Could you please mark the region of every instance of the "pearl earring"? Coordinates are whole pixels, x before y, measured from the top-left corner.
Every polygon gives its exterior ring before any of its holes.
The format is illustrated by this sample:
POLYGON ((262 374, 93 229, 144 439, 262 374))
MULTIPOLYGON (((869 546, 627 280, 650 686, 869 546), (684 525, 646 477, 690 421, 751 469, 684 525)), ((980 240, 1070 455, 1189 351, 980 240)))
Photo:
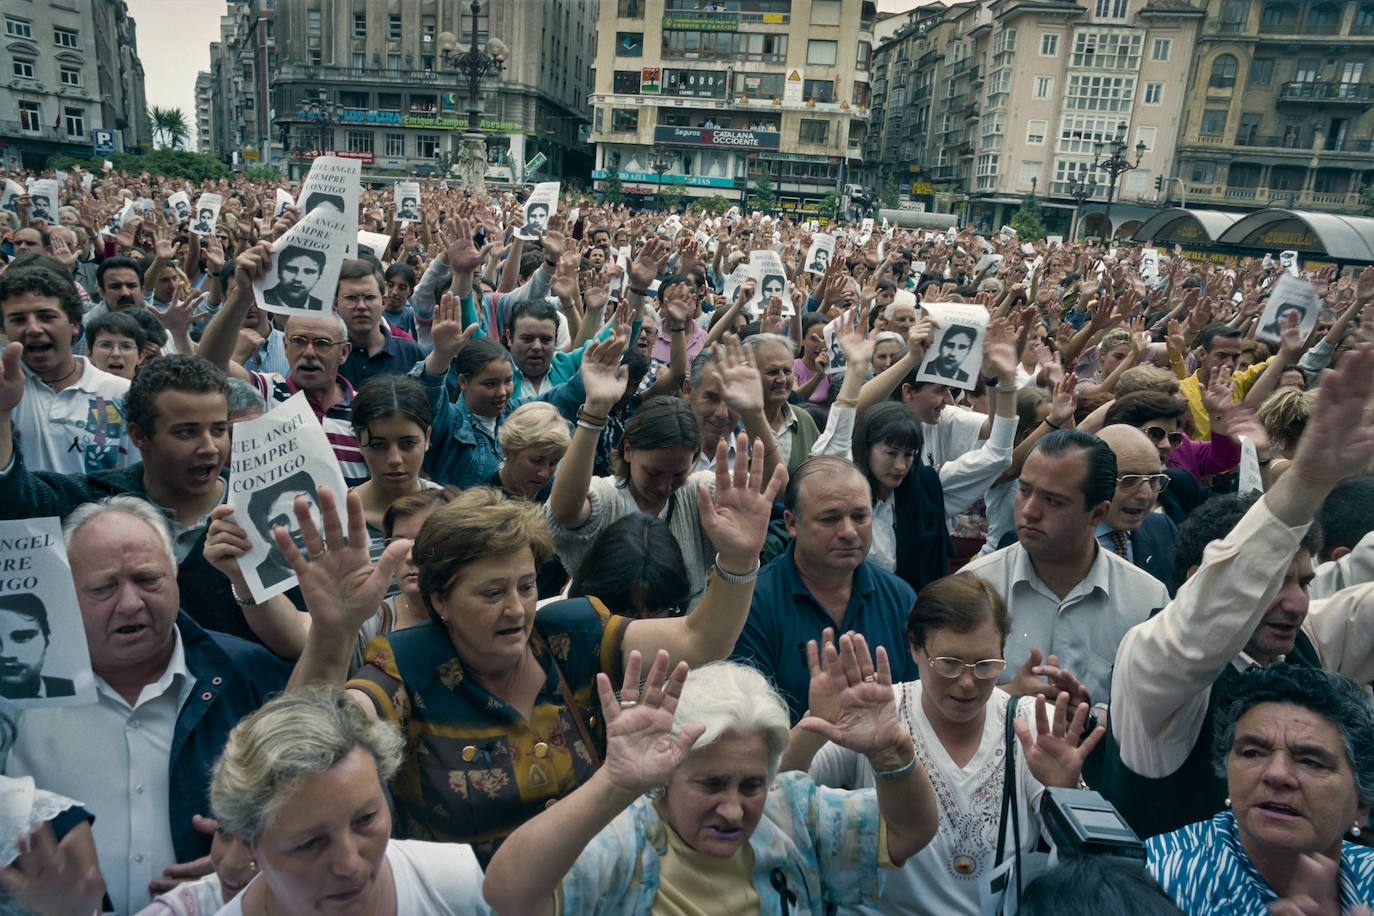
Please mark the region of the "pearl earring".
POLYGON ((1229 796, 1224 799, 1224 805, 1227 809, 1231 807, 1231 799, 1229 796))
POLYGON ((1358 821, 1353 824, 1351 829, 1350 834, 1355 837, 1359 837, 1361 834, 1361 828, 1358 821))

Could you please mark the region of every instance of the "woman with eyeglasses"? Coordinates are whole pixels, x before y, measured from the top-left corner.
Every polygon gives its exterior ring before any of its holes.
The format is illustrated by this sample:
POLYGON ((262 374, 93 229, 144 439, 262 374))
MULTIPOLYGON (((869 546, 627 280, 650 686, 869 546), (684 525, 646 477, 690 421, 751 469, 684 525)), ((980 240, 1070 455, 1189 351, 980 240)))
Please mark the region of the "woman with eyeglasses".
MULTIPOLYGON (((998 862, 999 839, 1004 842, 1003 861, 1019 846, 1022 856, 1034 851, 1042 830, 1038 807, 1045 786, 1078 787, 1083 762, 1106 732, 1101 726, 1084 736, 1088 705, 1070 711, 1066 692, 1050 708, 1042 696, 1013 698, 996 685, 1006 665, 1003 648, 1012 623, 1002 599, 987 582, 969 573, 959 573, 933 582, 921 590, 907 620, 908 647, 919 668, 920 680, 895 685, 898 721, 913 737, 917 759, 930 777, 940 807, 938 835, 887 879, 880 906, 842 909, 841 914, 964 914, 978 916, 981 888, 998 862), (1007 784, 1008 712, 1014 708, 1015 741, 1010 741, 1018 827, 1014 828, 1002 801, 1007 784)), ((818 785, 856 789, 875 786, 874 773, 862 756, 817 737, 814 732, 794 727, 782 769, 807 769, 818 785)), ((809 715, 833 720, 838 711, 813 662, 809 715)))

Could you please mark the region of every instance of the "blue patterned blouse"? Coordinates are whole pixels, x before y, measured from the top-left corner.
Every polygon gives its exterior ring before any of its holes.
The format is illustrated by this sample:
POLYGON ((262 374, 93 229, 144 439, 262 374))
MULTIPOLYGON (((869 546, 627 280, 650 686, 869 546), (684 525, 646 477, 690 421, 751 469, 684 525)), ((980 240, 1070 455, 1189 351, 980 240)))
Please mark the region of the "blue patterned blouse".
MULTIPOLYGON (((846 791, 816 786, 804 772, 780 773, 770 788, 762 817, 749 842, 754 854, 753 884, 761 905, 760 916, 803 916, 825 913, 825 904, 876 906, 883 883, 879 862, 880 823, 875 790, 846 791), (789 901, 784 905, 778 886, 785 886, 789 901)), ((564 914, 616 914, 620 916, 647 916, 653 908, 659 885, 659 857, 667 852, 666 828, 649 799, 641 797, 592 840, 561 884, 564 914)))
MULTIPOLYGON (((1226 810, 1208 820, 1191 824, 1171 833, 1154 836, 1147 840, 1147 868, 1156 881, 1184 912, 1192 916, 1267 916, 1267 906, 1279 898, 1253 865, 1242 847, 1233 811, 1226 810)), ((1347 913, 1355 904, 1374 905, 1374 850, 1347 842, 1342 845, 1340 869, 1340 896, 1342 911, 1347 913)))

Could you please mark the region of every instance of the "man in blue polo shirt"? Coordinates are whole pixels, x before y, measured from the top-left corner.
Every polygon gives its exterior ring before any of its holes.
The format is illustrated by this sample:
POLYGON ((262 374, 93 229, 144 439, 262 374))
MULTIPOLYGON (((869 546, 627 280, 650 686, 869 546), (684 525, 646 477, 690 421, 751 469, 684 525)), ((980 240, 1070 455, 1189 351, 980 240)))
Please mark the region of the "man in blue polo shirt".
POLYGON ((806 712, 810 677, 805 652, 807 640, 820 640, 824 628, 861 633, 872 647, 885 646, 895 682, 916 679, 918 671, 905 642, 904 627, 916 593, 903 579, 865 560, 871 544, 872 500, 868 482, 856 466, 840 457, 810 457, 793 473, 784 497, 786 527, 793 540, 783 553, 760 570, 747 620, 731 658, 753 665, 771 678, 788 705, 793 725, 806 712))
POLYGON ((335 300, 335 310, 345 321, 351 348, 338 373, 356 389, 375 376, 388 373, 404 374, 424 358, 424 352, 416 342, 392 331, 382 320, 384 305, 382 277, 371 262, 359 259, 345 260, 340 272, 335 300))

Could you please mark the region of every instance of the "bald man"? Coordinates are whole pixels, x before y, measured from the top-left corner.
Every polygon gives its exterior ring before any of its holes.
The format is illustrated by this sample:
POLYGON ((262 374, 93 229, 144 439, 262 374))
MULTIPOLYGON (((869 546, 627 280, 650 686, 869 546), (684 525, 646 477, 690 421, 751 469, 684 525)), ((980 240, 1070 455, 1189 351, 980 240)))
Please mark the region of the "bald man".
POLYGON ((1169 478, 1164 474, 1155 445, 1144 433, 1132 426, 1119 424, 1104 427, 1098 435, 1112 449, 1117 461, 1117 483, 1108 515, 1096 528, 1096 538, 1103 548, 1115 552, 1168 586, 1173 580, 1172 548, 1178 534, 1177 526, 1163 513, 1154 511, 1161 491, 1168 486, 1169 478))

